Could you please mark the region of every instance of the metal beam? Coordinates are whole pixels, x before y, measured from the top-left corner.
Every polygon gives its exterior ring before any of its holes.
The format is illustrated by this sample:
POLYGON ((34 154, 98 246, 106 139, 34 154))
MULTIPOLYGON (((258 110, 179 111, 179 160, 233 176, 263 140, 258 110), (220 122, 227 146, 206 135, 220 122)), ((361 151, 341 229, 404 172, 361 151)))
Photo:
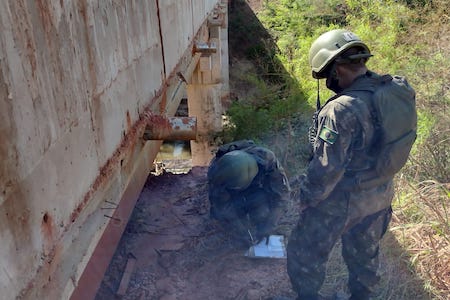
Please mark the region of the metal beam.
MULTIPOLYGON (((188 66, 184 72, 180 72, 177 74, 180 78, 181 80, 187 84, 190 84, 193 73, 195 69, 196 68, 202 54, 199 52, 195 52, 194 56, 188 66)), ((195 47, 194 50, 195 51, 195 47)))
POLYGON ((167 141, 182 140, 196 140, 197 130, 197 121, 196 117, 166 117, 159 115, 154 115, 148 118, 148 123, 145 130, 143 137, 144 140, 163 140, 167 141))

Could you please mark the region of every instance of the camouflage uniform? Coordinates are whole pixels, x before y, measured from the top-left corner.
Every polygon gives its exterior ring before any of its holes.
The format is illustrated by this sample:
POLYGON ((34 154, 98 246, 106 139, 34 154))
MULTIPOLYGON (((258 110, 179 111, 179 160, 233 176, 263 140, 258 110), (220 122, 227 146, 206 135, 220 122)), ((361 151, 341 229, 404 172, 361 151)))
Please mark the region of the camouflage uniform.
POLYGON ((243 140, 221 146, 216 154, 216 156, 211 163, 208 172, 208 178, 212 178, 213 172, 221 172, 216 166, 216 161, 223 155, 228 152, 235 150, 241 150, 251 154, 256 161, 258 166, 258 173, 247 188, 242 191, 236 191, 228 189, 221 185, 217 185, 209 184, 210 215, 221 222, 233 235, 247 243, 251 242, 248 230, 251 230, 254 239, 258 240, 270 234, 277 224, 279 218, 283 208, 289 198, 290 192, 289 184, 284 170, 275 156, 273 152, 266 148, 257 146, 251 141, 243 140))
POLYGON ((370 105, 370 96, 364 87, 373 84, 378 75, 369 71, 355 80, 351 88, 360 87, 360 91, 351 95, 345 91, 330 99, 318 115, 318 134, 313 146, 313 156, 310 162, 305 176, 300 184, 300 201, 306 208, 301 214, 297 225, 292 232, 288 244, 288 273, 294 289, 298 294, 300 299, 315 299, 324 280, 326 263, 330 252, 338 239, 342 238, 342 253, 349 270, 349 287, 353 299, 367 299, 374 286, 379 280, 377 274, 379 241, 385 233, 390 220, 392 211, 390 206, 393 195, 392 178, 372 178, 371 168, 374 158, 370 151, 375 134, 370 105))

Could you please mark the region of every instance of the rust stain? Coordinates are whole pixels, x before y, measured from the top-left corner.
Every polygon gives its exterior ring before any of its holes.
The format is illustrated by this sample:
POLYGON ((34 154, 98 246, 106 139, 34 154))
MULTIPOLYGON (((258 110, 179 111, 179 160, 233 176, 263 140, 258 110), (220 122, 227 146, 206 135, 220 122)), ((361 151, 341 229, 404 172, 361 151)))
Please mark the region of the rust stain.
POLYGON ((171 128, 171 125, 168 119, 165 117, 161 115, 156 115, 150 112, 145 112, 144 115, 148 122, 150 124, 154 125, 159 128, 171 128))
MULTIPOLYGON (((15 241, 12 245, 1 245, 9 248, 11 251, 22 252, 21 245, 27 246, 29 242, 28 237, 31 236, 31 227, 30 218, 31 212, 28 207, 28 193, 18 186, 14 191, 14 197, 8 197, 2 205, 2 209, 4 213, 0 216, 7 222, 6 228, 10 229, 15 241)), ((24 291, 26 291, 34 286, 32 281, 25 286, 24 291)))
POLYGON ((80 278, 75 289, 70 298, 71 300, 88 299, 92 299, 94 298, 100 283, 118 244, 125 228, 129 217, 135 204, 135 202, 145 182, 145 176, 143 176, 146 168, 140 168, 140 176, 137 176, 137 180, 133 180, 124 192, 120 202, 113 216, 115 218, 119 218, 123 221, 119 222, 113 218, 114 223, 110 223, 106 228, 80 278))
POLYGON ((46 263, 46 274, 49 274, 48 279, 49 277, 49 281, 51 281, 51 279, 50 275, 54 274, 56 269, 60 263, 64 248, 62 244, 58 243, 53 247, 52 252, 50 256, 46 263))
POLYGON ((19 32, 23 32, 25 40, 24 44, 25 48, 25 54, 28 59, 30 63, 32 73, 32 77, 35 78, 35 74, 37 63, 35 52, 35 47, 30 29, 32 27, 30 24, 28 12, 27 8, 25 8, 24 4, 21 0, 16 2, 18 8, 14 17, 18 24, 18 28, 19 32))
MULTIPOLYGON (((132 126, 128 133, 125 134, 120 145, 100 170, 99 174, 89 190, 85 195, 82 201, 72 213, 70 219, 72 223, 73 223, 87 204, 95 192, 96 191, 107 182, 116 169, 121 167, 121 161, 125 158, 127 154, 131 153, 137 143, 141 138, 145 130, 145 128, 150 118, 157 116, 152 113, 149 105, 141 115, 139 120, 132 126)), ((67 231, 70 225, 69 223, 64 230, 67 231)))
POLYGON ((95 48, 90 45, 90 39, 89 32, 90 28, 88 20, 87 11, 88 3, 87 5, 87 0, 83 0, 78 2, 78 6, 79 11, 82 16, 85 27, 84 37, 85 41, 86 48, 88 49, 87 53, 88 57, 88 64, 89 68, 90 80, 92 83, 91 91, 95 91, 97 83, 97 78, 95 70, 94 49, 95 48))
POLYGON ((44 242, 43 246, 44 250, 43 248, 44 255, 48 255, 50 253, 54 246, 53 244, 54 240, 54 224, 53 217, 47 212, 45 212, 42 219, 41 226, 41 230, 44 242))
MULTIPOLYGON (((90 188, 83 198, 83 199, 72 213, 70 217, 71 223, 74 223, 77 218, 97 190, 106 183, 117 168, 120 168, 126 155, 132 151, 137 143, 141 138, 148 123, 155 123, 161 126, 166 126, 171 127, 166 118, 160 115, 153 113, 151 109, 157 99, 162 97, 167 89, 167 85, 163 85, 163 86, 149 102, 150 102, 144 109, 143 113, 141 113, 139 118, 131 127, 131 128, 124 136, 121 143, 114 153, 100 169, 99 174, 90 188)), ((64 232, 67 232, 71 224, 69 223, 64 227, 64 232)))
POLYGON ((195 139, 196 131, 196 119, 191 117, 174 117, 174 118, 158 115, 154 115, 147 117, 149 124, 148 122, 143 138, 145 140, 191 140, 195 139), (183 124, 182 126, 180 122, 183 124))
POLYGON ((160 105, 160 113, 163 113, 165 110, 167 103, 167 91, 168 85, 166 84, 163 86, 165 87, 163 91, 162 97, 160 105))
POLYGON ((128 132, 132 127, 132 122, 130 114, 130 113, 127 109, 126 113, 127 129, 128 132))
POLYGON ((64 248, 61 244, 55 244, 49 254, 44 256, 44 260, 41 266, 37 269, 36 274, 43 274, 39 277, 43 280, 36 280, 36 277, 27 283, 26 287, 21 290, 19 294, 18 299, 31 299, 31 291, 36 287, 42 289, 43 294, 50 295, 52 290, 54 293, 58 280, 52 280, 56 270, 60 264, 62 255, 64 248))
MULTIPOLYGON (((126 113, 127 131, 125 132, 130 132, 132 129, 132 125, 133 127, 131 116, 129 111, 127 109, 126 113)), ((136 143, 131 143, 130 148, 128 151, 130 153, 134 153, 136 143)), ((123 166, 123 160, 125 159, 121 159, 121 164, 119 165, 123 166)))
POLYGON ((33 79, 34 78, 36 77, 36 73, 37 61, 35 53, 35 47, 29 32, 29 30, 28 28, 24 30, 26 37, 27 42, 26 43, 26 54, 30 62, 32 74, 33 79))
POLYGON ((48 1, 36 0, 37 7, 39 11, 40 16, 41 16, 43 26, 46 33, 49 34, 54 26, 50 13, 49 3, 48 1))

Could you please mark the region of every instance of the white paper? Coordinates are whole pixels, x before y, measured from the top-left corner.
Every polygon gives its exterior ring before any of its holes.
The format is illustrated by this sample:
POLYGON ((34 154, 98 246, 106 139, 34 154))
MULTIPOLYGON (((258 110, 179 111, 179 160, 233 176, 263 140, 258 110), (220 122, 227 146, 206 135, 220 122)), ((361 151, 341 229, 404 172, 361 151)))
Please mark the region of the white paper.
POLYGON ((266 245, 266 237, 259 243, 255 245, 251 246, 245 255, 249 257, 257 257, 280 258, 286 258, 286 249, 284 241, 284 236, 280 235, 269 235, 269 241, 266 245))

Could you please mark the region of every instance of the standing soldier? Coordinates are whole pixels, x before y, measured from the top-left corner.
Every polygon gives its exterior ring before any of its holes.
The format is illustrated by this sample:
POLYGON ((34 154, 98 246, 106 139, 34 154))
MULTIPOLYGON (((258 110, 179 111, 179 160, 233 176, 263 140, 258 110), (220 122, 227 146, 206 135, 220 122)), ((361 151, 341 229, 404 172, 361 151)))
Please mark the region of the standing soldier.
POLYGON ((386 75, 381 76, 367 69, 366 62, 372 56, 367 46, 354 33, 341 29, 336 29, 325 33, 315 40, 310 49, 309 58, 313 77, 317 79, 326 78, 326 86, 336 93, 317 113, 316 123, 313 127, 313 155, 305 174, 300 181, 299 201, 302 209, 297 226, 292 230, 287 249, 287 269, 293 288, 298 293, 298 299, 320 299, 319 292, 325 277, 325 268, 330 252, 338 239, 342 239, 342 254, 349 271, 348 286, 352 299, 365 300, 371 296, 379 279, 377 275, 379 244, 388 227, 392 215, 391 203, 393 196, 393 177, 405 163, 414 140, 417 118, 415 108, 415 93, 403 77, 386 75))
POLYGON ((230 233, 248 246, 269 236, 276 226, 281 213, 287 202, 290 193, 289 184, 284 170, 272 151, 266 148, 255 145, 252 140, 243 140, 223 145, 218 150, 215 157, 210 164, 207 175, 208 179, 210 210, 211 217, 219 220, 230 233))

